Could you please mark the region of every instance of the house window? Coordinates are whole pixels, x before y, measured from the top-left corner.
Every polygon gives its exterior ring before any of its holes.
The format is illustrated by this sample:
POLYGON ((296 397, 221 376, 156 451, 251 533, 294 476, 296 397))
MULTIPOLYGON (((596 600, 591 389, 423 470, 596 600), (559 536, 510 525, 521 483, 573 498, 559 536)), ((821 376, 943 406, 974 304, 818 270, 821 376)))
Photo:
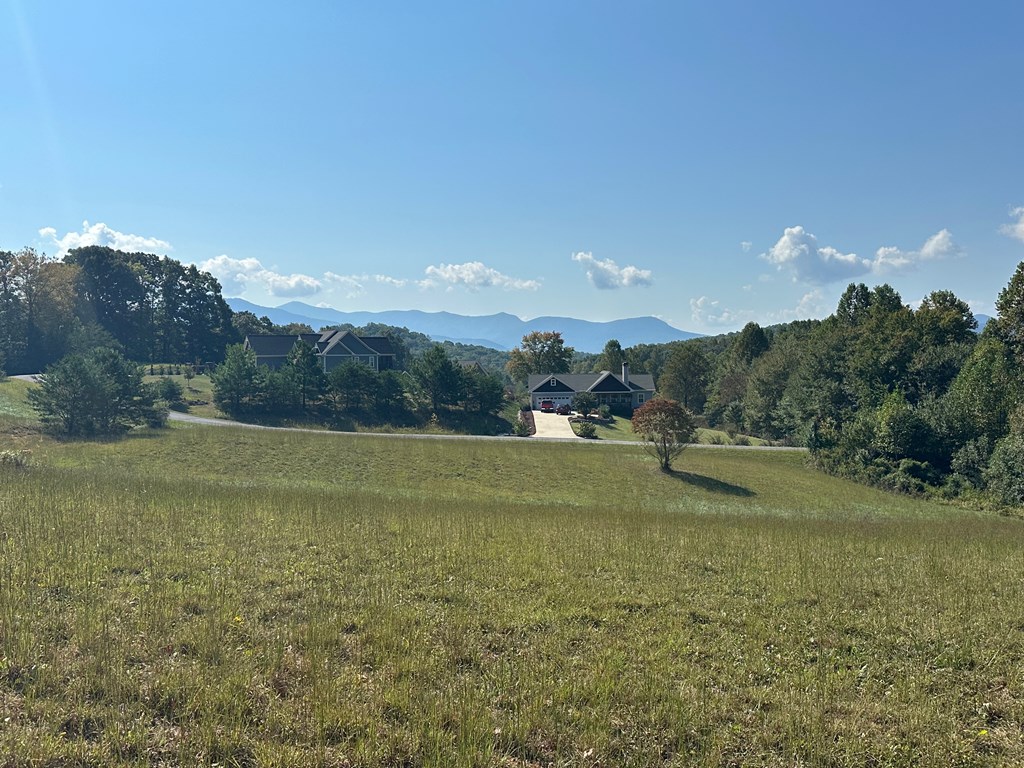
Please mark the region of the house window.
POLYGON ((553 388, 556 386, 556 377, 552 376, 549 382, 549 386, 553 388))
POLYGON ((641 394, 638 394, 638 403, 642 403, 641 404, 645 402, 645 396, 643 393, 639 393, 641 394))

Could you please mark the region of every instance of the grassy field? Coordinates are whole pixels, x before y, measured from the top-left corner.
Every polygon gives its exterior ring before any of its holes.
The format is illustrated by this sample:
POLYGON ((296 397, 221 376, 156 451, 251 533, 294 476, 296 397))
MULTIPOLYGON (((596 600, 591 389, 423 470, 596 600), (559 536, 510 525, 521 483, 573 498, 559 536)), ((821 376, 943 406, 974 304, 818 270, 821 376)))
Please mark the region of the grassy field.
MULTIPOLYGON (((611 440, 641 441, 640 437, 633 432, 630 420, 616 415, 610 424, 595 422, 598 439, 611 440)), ((765 441, 759 438, 747 436, 737 436, 740 440, 730 437, 725 431, 706 428, 698 428, 696 442, 700 444, 707 444, 730 445, 734 444, 751 445, 764 445, 765 441)))
MULTIPOLYGON (((843 766, 1018 765, 1024 762, 1024 529, 1019 521, 886 494, 807 470, 800 454, 691 449, 673 476, 662 475, 638 448, 608 445, 426 440, 177 427, 108 443, 59 443, 34 434, 16 414, 6 418, 0 449, 31 450, 28 470, 0 468, 0 765, 466 766, 843 766)), ((9 383, 0 385, 0 402, 19 402, 9 383)))
POLYGON ((162 378, 169 378, 174 380, 182 387, 184 400, 188 408, 188 412, 194 415, 209 418, 227 418, 214 404, 212 382, 209 376, 205 374, 194 376, 190 381, 183 374, 162 375, 144 375, 144 382, 157 382, 162 378))

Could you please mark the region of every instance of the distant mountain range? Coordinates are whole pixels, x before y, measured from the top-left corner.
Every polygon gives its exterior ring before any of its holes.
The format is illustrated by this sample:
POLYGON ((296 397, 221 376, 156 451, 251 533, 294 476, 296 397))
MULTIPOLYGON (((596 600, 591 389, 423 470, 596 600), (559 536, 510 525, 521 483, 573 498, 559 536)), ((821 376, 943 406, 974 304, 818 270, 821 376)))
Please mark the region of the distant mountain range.
POLYGON ((344 312, 330 308, 313 306, 300 302, 290 302, 275 308, 260 306, 239 298, 227 298, 227 302, 234 311, 248 311, 260 317, 267 316, 274 324, 306 323, 316 330, 323 326, 348 323, 358 327, 373 323, 406 328, 426 335, 437 341, 449 341, 507 350, 519 345, 523 336, 533 331, 560 331, 567 345, 581 352, 599 353, 609 339, 617 339, 624 348, 642 343, 653 344, 694 338, 702 335, 680 330, 654 317, 642 317, 603 322, 595 322, 563 317, 540 317, 525 321, 513 315, 504 313, 482 316, 467 316, 446 312, 426 312, 415 310, 399 310, 380 312, 344 312))

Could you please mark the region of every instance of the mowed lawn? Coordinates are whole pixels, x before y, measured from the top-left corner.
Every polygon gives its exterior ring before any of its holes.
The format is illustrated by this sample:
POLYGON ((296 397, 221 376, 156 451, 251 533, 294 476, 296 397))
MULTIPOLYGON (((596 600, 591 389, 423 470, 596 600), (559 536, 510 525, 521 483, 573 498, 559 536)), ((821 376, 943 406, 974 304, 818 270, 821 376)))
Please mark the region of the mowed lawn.
POLYGON ((649 766, 730 765, 811 766, 1024 764, 1024 530, 1018 520, 884 494, 808 470, 800 454, 699 448, 683 454, 677 476, 662 476, 638 447, 508 441, 438 441, 178 426, 109 443, 58 443, 25 431, 0 437, 11 448, 31 450, 30 468, 0 470, 0 765, 649 766))

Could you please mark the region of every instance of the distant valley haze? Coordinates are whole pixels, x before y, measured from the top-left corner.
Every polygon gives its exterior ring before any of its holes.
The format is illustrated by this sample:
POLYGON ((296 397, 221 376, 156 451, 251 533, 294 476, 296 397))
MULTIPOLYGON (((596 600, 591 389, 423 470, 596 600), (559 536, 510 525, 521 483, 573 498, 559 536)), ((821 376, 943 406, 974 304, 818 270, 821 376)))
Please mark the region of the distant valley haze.
POLYGON ((406 328, 426 335, 437 341, 449 341, 507 350, 519 345, 523 336, 533 331, 559 331, 566 344, 581 352, 599 353, 609 339, 617 339, 624 348, 643 343, 655 344, 689 339, 702 335, 678 329, 655 317, 641 317, 602 322, 589 321, 565 317, 544 316, 525 320, 507 313, 478 316, 469 316, 446 312, 427 312, 416 310, 398 310, 378 312, 355 311, 346 312, 326 307, 318 307, 295 301, 276 307, 260 306, 240 298, 228 298, 227 302, 235 312, 248 311, 260 317, 267 316, 275 324, 305 323, 317 330, 322 326, 348 323, 358 327, 374 323, 406 328))

